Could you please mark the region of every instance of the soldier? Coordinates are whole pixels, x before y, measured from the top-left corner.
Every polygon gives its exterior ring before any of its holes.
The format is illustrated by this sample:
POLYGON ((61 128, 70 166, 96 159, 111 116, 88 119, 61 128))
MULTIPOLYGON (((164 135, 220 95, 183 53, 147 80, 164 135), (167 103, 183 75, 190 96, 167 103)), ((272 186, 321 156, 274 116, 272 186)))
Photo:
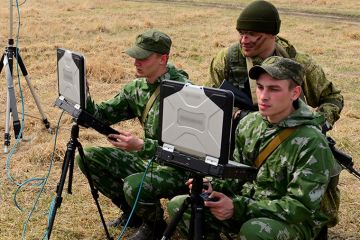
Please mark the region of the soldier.
POLYGON ((322 68, 313 60, 307 55, 299 52, 285 39, 277 36, 280 30, 281 21, 277 10, 274 5, 266 1, 259 0, 251 3, 244 8, 237 20, 236 28, 239 33, 239 41, 228 48, 222 49, 212 60, 210 66, 209 79, 205 85, 218 88, 224 79, 228 81, 234 86, 242 91, 250 98, 255 106, 257 101, 255 92, 256 86, 249 80, 248 71, 253 65, 260 65, 263 60, 270 56, 281 56, 286 58, 290 58, 302 64, 305 70, 305 77, 302 86, 304 96, 301 97, 309 105, 325 115, 326 120, 332 125, 339 119, 341 111, 343 107, 343 97, 340 92, 326 77, 322 68))
MULTIPOLYGON (((303 81, 303 69, 300 64, 292 60, 276 56, 265 59, 262 64, 251 68, 248 74, 252 79, 256 79, 256 92, 259 111, 250 113, 241 120, 236 130, 234 160, 252 166, 258 167, 258 173, 254 181, 250 181, 241 186, 233 180, 215 180, 212 184, 208 184, 207 192, 211 193, 209 197, 216 201, 203 201, 206 210, 204 229, 207 239, 219 239, 219 231, 238 234, 238 239, 314 239, 319 233, 321 229, 331 221, 331 213, 324 206, 330 186, 329 184, 331 176, 337 175, 341 169, 335 160, 320 127, 324 122, 324 116, 311 110, 300 98, 303 81), (273 143, 279 138, 284 138, 278 145, 273 143), (267 151, 269 145, 275 145, 267 151), (264 152, 269 152, 261 159, 264 152)), ((168 203, 168 211, 172 217, 186 196, 177 196, 168 203)), ((188 213, 183 216, 183 221, 179 227, 185 234, 190 220, 188 213)), ((187 183, 191 186, 191 181, 187 183)))
MULTIPOLYGON (((135 46, 125 51, 131 57, 135 59, 134 65, 136 69, 136 79, 125 85, 123 89, 112 98, 97 105, 89 96, 86 109, 99 119, 109 124, 114 124, 124 120, 139 118, 144 130, 144 139, 139 138, 127 130, 118 130, 119 134, 110 134, 107 139, 114 147, 88 147, 84 149, 85 155, 85 162, 89 171, 95 187, 121 209, 123 215, 108 225, 111 226, 124 226, 129 216, 131 208, 126 202, 123 190, 125 184, 126 191, 131 192, 133 187, 136 194, 143 173, 147 167, 148 161, 154 157, 158 144, 159 98, 160 83, 164 80, 172 80, 182 82, 188 82, 188 76, 184 71, 177 69, 168 62, 171 44, 172 42, 169 36, 157 30, 149 30, 137 36, 135 46)), ((151 199, 150 203, 142 205, 139 203, 137 210, 141 212, 146 212, 143 229, 147 230, 146 235, 147 239, 152 239, 151 232, 155 222, 157 223, 155 234, 161 235, 166 226, 159 200, 158 192, 167 194, 171 197, 184 192, 186 188, 183 183, 187 180, 187 175, 182 171, 152 163, 148 170, 148 174, 144 181, 144 188, 141 195, 144 199, 151 199)), ((133 215, 129 227, 138 227, 142 222, 142 218, 133 215)), ((76 158, 80 168, 84 173, 84 167, 79 156, 76 158)))

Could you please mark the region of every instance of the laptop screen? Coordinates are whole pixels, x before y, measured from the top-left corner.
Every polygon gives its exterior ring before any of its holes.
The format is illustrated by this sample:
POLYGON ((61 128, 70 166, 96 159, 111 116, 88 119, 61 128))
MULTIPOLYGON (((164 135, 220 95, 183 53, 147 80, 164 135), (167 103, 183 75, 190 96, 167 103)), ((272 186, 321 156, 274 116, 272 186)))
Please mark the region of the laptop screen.
POLYGON ((58 88, 59 96, 62 96, 68 102, 81 109, 85 109, 86 105, 86 91, 85 64, 85 59, 83 55, 79 53, 64 49, 58 47, 57 52, 57 68, 58 84, 58 88))
POLYGON ((210 88, 172 81, 162 81, 160 93, 160 137, 159 142, 168 146, 173 146, 175 151, 199 158, 212 165, 227 164, 230 152, 230 142, 233 104, 234 98, 232 92, 220 89, 210 88))

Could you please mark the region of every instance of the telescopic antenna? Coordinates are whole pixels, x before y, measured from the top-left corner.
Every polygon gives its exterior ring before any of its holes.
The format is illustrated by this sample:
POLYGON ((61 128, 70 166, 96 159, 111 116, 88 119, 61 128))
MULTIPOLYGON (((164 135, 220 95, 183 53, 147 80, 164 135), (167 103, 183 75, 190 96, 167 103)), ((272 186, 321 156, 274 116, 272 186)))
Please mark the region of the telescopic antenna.
POLYGON ((13 1, 14 0, 9 0, 9 36, 8 43, 11 47, 14 43, 13 34, 13 3, 12 5, 13 1))

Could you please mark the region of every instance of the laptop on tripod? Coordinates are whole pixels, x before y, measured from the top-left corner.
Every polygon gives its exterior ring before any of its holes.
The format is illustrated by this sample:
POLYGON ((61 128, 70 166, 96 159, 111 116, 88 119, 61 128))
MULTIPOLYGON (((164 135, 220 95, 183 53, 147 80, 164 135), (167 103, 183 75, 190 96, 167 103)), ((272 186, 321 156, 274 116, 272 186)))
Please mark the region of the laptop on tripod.
POLYGON ((69 50, 68 49, 58 48, 57 51, 57 66, 58 88, 58 92, 59 96, 55 103, 55 105, 67 112, 74 118, 79 125, 86 127, 90 127, 102 134, 106 136, 112 133, 117 134, 118 132, 106 124, 96 118, 91 114, 85 111, 86 107, 87 91, 87 87, 85 65, 85 57, 80 53, 69 50))
POLYGON ((157 154, 159 161, 169 165, 173 165, 203 175, 212 176, 220 178, 231 178, 254 179, 257 172, 256 168, 230 161, 230 150, 232 115, 234 100, 233 92, 226 90, 199 86, 168 80, 161 82, 160 93, 159 146, 157 154))
POLYGON ((60 179, 56 189, 56 196, 54 205, 49 218, 47 232, 47 239, 50 239, 57 210, 61 206, 62 198, 62 190, 63 192, 67 172, 69 172, 68 189, 68 193, 72 193, 71 188, 73 173, 74 161, 76 149, 78 150, 80 158, 84 167, 84 172, 87 179, 101 219, 107 239, 113 239, 109 233, 102 213, 98 199, 98 191, 94 186, 93 180, 90 176, 87 165, 85 161, 85 154, 80 142, 78 141, 79 133, 79 125, 86 127, 90 127, 107 136, 109 133, 116 133, 118 132, 97 119, 91 114, 85 111, 86 109, 87 89, 86 84, 85 59, 82 54, 65 49, 59 48, 57 51, 57 64, 58 92, 59 96, 56 100, 55 105, 68 113, 72 116, 75 123, 72 126, 70 139, 66 146, 67 147, 64 158, 60 179))

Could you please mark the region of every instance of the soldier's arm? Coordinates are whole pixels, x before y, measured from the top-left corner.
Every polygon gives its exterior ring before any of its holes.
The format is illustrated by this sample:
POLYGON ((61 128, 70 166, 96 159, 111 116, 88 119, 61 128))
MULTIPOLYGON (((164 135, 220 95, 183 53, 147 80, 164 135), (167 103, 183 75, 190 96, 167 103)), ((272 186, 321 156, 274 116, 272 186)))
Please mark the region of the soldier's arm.
POLYGON ((204 85, 210 87, 219 87, 222 82, 225 78, 225 68, 226 64, 227 48, 219 51, 216 55, 212 60, 209 67, 209 75, 208 79, 205 83, 204 85))
POLYGON ((323 113, 328 122, 333 125, 340 117, 340 113, 343 107, 344 101, 343 97, 338 89, 334 85, 334 84, 327 79, 323 70, 323 69, 308 56, 304 54, 298 54, 296 58, 304 65, 305 69, 305 79, 303 87, 304 94, 306 98, 307 104, 314 108, 316 108, 319 112, 323 113))
POLYGON ((126 91, 131 91, 132 86, 127 86, 112 98, 103 102, 96 104, 94 100, 90 96, 87 98, 87 102, 86 111, 92 114, 97 118, 101 120, 110 125, 118 122, 124 120, 134 118, 135 116, 130 106, 127 96, 126 91))
POLYGON ((140 157, 146 159, 150 159, 155 156, 157 149, 158 145, 158 141, 154 139, 148 138, 144 138, 143 141, 144 141, 143 144, 142 149, 138 152, 140 157))

